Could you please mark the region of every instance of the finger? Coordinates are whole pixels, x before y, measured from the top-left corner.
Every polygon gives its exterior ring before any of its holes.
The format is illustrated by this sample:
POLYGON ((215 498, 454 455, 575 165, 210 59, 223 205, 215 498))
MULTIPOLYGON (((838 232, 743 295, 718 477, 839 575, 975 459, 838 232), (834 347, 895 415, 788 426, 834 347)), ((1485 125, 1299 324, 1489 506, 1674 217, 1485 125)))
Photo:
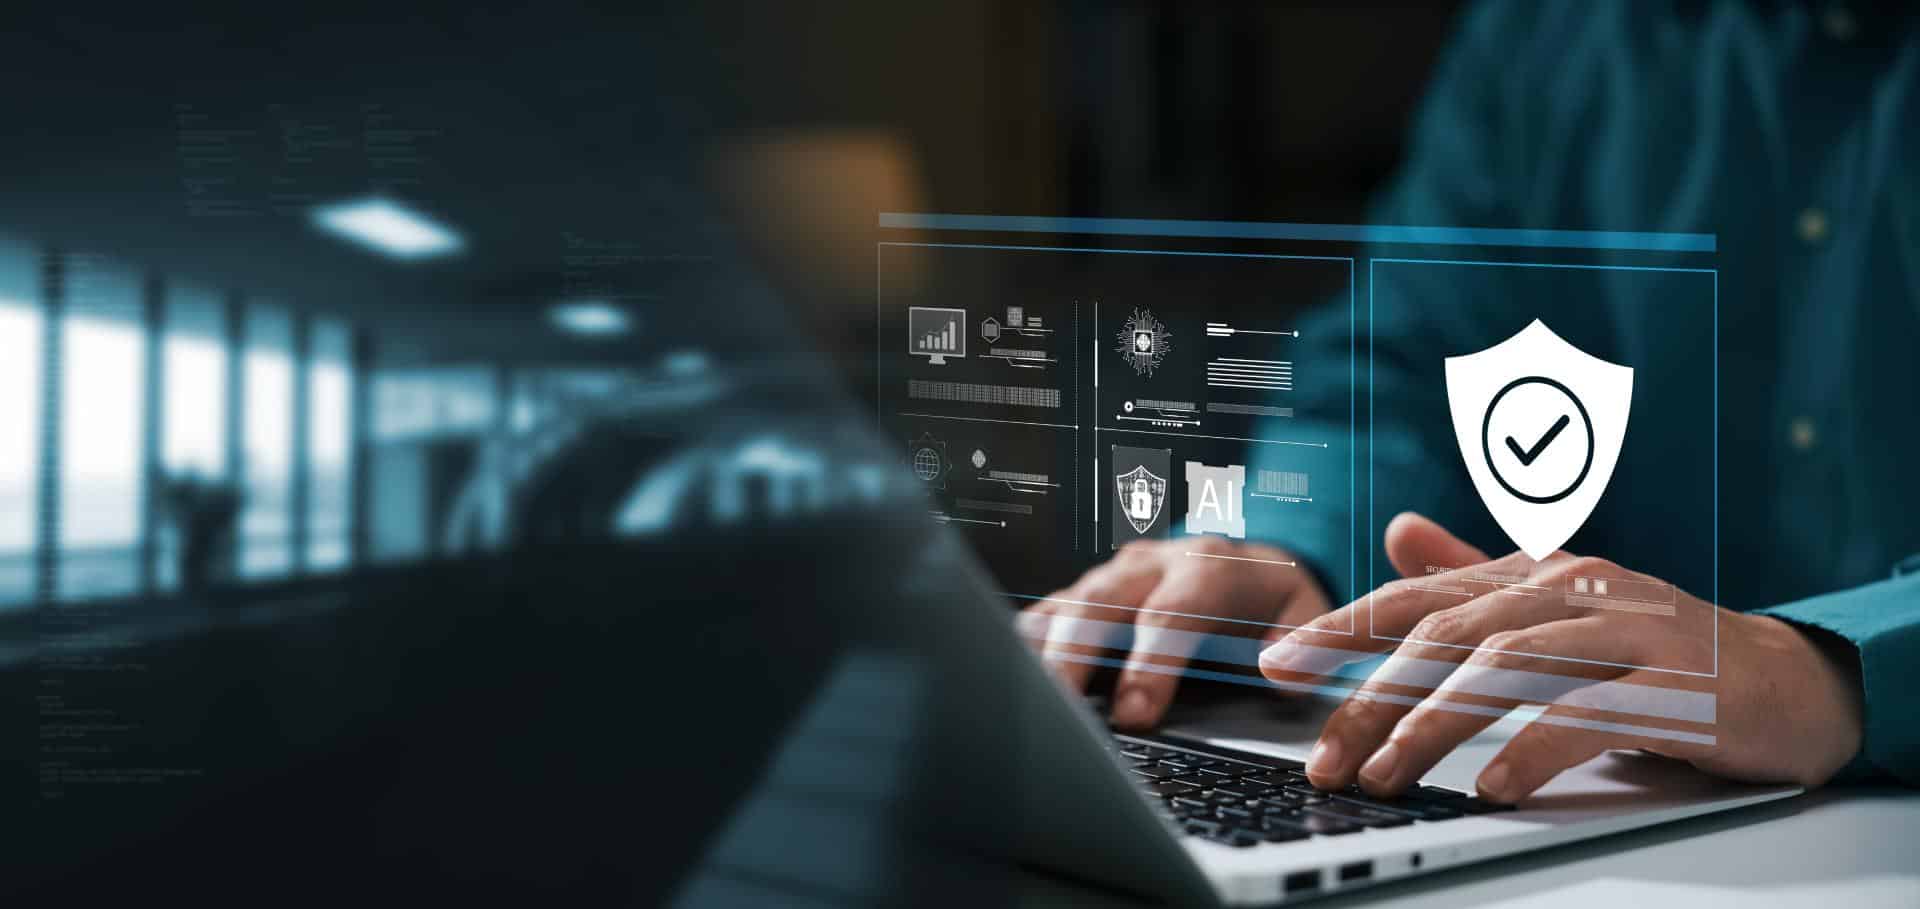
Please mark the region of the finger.
POLYGON ((1287 569, 1292 576, 1285 600, 1278 611, 1274 626, 1268 630, 1264 638, 1269 643, 1276 641, 1292 631, 1328 614, 1333 607, 1326 592, 1312 575, 1302 568, 1287 569))
POLYGON ((1462 644, 1468 651, 1477 641, 1472 632, 1483 636, 1505 628, 1553 620, 1567 616, 1564 600, 1520 587, 1497 586, 1490 589, 1485 581, 1474 581, 1473 570, 1496 574, 1517 569, 1525 553, 1517 553, 1492 562, 1421 578, 1394 581, 1348 605, 1312 621, 1277 641, 1259 656, 1261 671, 1272 680, 1297 681, 1299 676, 1317 677, 1332 673, 1344 664, 1361 661, 1410 639, 1441 644, 1462 644), (1437 613, 1450 613, 1446 628, 1434 627, 1429 619, 1437 613), (1469 603, 1488 611, 1484 616, 1461 610, 1469 603), (1430 626, 1416 632, 1424 620, 1430 626))
POLYGON ((1670 737, 1637 735, 1614 729, 1600 728, 1560 706, 1545 711, 1514 736, 1479 775, 1475 786, 1483 799, 1512 805, 1528 797, 1565 770, 1575 767, 1611 749, 1641 749, 1691 761, 1705 755, 1712 747, 1670 737))
POLYGON ((1045 644, 1053 617, 1058 613, 1059 602, 1051 599, 1045 599, 1023 609, 1015 615, 1015 631, 1037 651, 1045 644))
MULTIPOLYGON (((1260 639, 1262 653, 1296 629, 1328 614, 1332 607, 1332 603, 1316 579, 1302 569, 1294 569, 1298 575, 1273 625, 1265 630, 1260 639)), ((1274 692, 1282 698, 1305 698, 1311 693, 1307 690, 1293 687, 1276 687, 1274 692)))
POLYGON ((1405 637, 1423 620, 1433 613, 1494 594, 1511 593, 1541 593, 1530 585, 1517 585, 1508 580, 1530 577, 1534 563, 1525 553, 1517 551, 1502 557, 1431 574, 1422 574, 1390 582, 1351 605, 1364 607, 1368 614, 1360 614, 1361 626, 1371 635, 1396 638, 1405 637))
POLYGON ((1486 800, 1506 804, 1515 804, 1530 795, 1557 774, 1614 748, 1635 747, 1616 734, 1548 724, 1537 718, 1509 742, 1476 780, 1477 793, 1486 800))
POLYGON ((1548 652, 1585 661, 1628 663, 1643 659, 1643 649, 1626 637, 1608 633, 1603 621, 1583 617, 1523 630, 1500 632, 1488 637, 1479 649, 1416 706, 1404 713, 1381 743, 1359 766, 1357 780, 1371 795, 1392 796, 1419 779, 1449 753, 1522 703, 1550 703, 1591 685, 1620 678, 1632 671, 1628 668, 1567 661, 1521 654, 1548 652))
POLYGON ((1048 623, 1046 637, 1041 649, 1042 661, 1046 667, 1067 690, 1076 693, 1083 692, 1097 667, 1092 663, 1081 659, 1076 647, 1099 647, 1104 641, 1086 639, 1089 632, 1097 634, 1099 626, 1090 622, 1085 608, 1074 604, 1062 604, 1048 623))
MULTIPOLYGON (((1475 644, 1497 628, 1470 603, 1429 614, 1410 636, 1429 643, 1404 643, 1334 710, 1326 722, 1306 768, 1311 781, 1322 788, 1333 789, 1350 785, 1363 762, 1367 761, 1399 721, 1430 692, 1443 683, 1456 664, 1465 659, 1475 644)), ((1356 651, 1332 650, 1322 661, 1322 665, 1348 659, 1356 651)))
POLYGON ((1449 569, 1489 562, 1490 558, 1479 549, 1459 539, 1431 519, 1413 512, 1401 512, 1390 521, 1384 533, 1384 547, 1391 563, 1402 577, 1422 577, 1433 568, 1449 569))
POLYGON ((1130 608, 1139 603, 1158 582, 1161 572, 1156 559, 1116 558, 1087 573, 1078 583, 1052 598, 1057 613, 1049 625, 1047 640, 1042 650, 1042 659, 1068 689, 1075 692, 1082 692, 1098 666, 1080 657, 1079 648, 1103 648, 1112 644, 1111 636, 1095 630, 1109 627, 1109 623, 1088 622, 1101 607, 1130 608), (1099 636, 1088 640, 1089 631, 1099 636))
MULTIPOLYGON (((1591 615, 1567 604, 1557 591, 1539 588, 1543 585, 1516 585, 1490 589, 1478 596, 1453 594, 1457 605, 1428 612, 1400 637, 1398 651, 1411 651, 1415 656, 1461 662, 1491 635, 1591 615), (1451 656, 1440 651, 1452 651, 1451 656)), ((1376 628, 1376 635, 1387 634, 1376 628)))
POLYGON ((1135 630, 1135 648, 1126 661, 1115 687, 1111 720, 1116 727, 1128 730, 1146 730, 1158 724, 1170 705, 1193 650, 1192 635, 1172 634, 1165 620, 1143 615, 1135 630))
POLYGON ((1170 571, 1146 598, 1136 620, 1134 647, 1116 683, 1112 722, 1122 729, 1148 729, 1159 722, 1171 702, 1184 669, 1201 635, 1213 631, 1205 620, 1182 617, 1220 613, 1209 601, 1223 595, 1214 571, 1170 571))
POLYGON ((1333 606, 1325 591, 1315 580, 1303 573, 1289 592, 1274 625, 1262 635, 1263 644, 1268 648, 1294 631, 1330 614, 1333 606))
MULTIPOLYGON (((1326 788, 1345 786, 1358 777, 1363 784, 1384 792, 1400 783, 1403 747, 1387 747, 1393 733, 1416 707, 1436 697, 1455 699, 1468 688, 1500 691, 1505 679, 1521 679, 1527 676, 1487 676, 1490 651, 1510 651, 1516 646, 1549 649, 1523 652, 1625 662, 1638 652, 1633 642, 1608 630, 1605 620, 1569 619, 1569 608, 1556 597, 1543 597, 1527 590, 1505 589, 1495 591, 1464 605, 1430 614, 1410 631, 1407 639, 1326 722, 1320 740, 1328 745, 1308 767, 1309 779, 1326 788), (1460 665, 1470 657, 1482 657, 1473 684, 1464 686, 1458 679, 1460 665)), ((1513 690, 1514 695, 1558 693, 1534 684, 1541 691, 1513 690)), ((1538 668, 1553 673, 1550 665, 1538 668)))
MULTIPOLYGON (((1392 637, 1414 636, 1409 631, 1436 610, 1447 608, 1446 600, 1460 601, 1491 593, 1534 597, 1542 604, 1558 609, 1564 605, 1542 579, 1556 577, 1573 565, 1592 563, 1560 550, 1538 563, 1519 550, 1494 560, 1424 516, 1404 511, 1389 522, 1384 541, 1390 559, 1404 579, 1384 585, 1370 597, 1362 598, 1371 614, 1365 617, 1370 633, 1392 637), (1420 592, 1409 595, 1408 587, 1420 592)), ((1549 611, 1540 621, 1566 616, 1566 611, 1549 611)))

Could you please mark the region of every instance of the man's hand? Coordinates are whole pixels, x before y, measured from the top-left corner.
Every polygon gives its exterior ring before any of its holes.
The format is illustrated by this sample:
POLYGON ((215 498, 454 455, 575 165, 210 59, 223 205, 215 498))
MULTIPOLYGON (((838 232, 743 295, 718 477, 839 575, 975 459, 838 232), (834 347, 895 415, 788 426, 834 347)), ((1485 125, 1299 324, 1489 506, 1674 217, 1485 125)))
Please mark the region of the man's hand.
POLYGON ((1171 700, 1195 635, 1176 632, 1220 633, 1224 628, 1258 629, 1268 643, 1292 628, 1324 614, 1332 604, 1310 572, 1286 551, 1264 545, 1231 543, 1216 537, 1196 536, 1171 541, 1133 543, 1068 587, 1025 611, 1021 622, 1027 636, 1046 641, 1041 653, 1060 680, 1074 691, 1083 691, 1096 666, 1071 659, 1078 651, 1098 649, 1085 643, 1085 622, 1132 622, 1135 643, 1114 691, 1112 720, 1116 727, 1146 729, 1160 721, 1171 700))
MULTIPOLYGON (((1688 684, 1717 698, 1712 744, 1541 722, 1530 723, 1511 740, 1477 780, 1484 798, 1511 804, 1529 795, 1560 772, 1610 749, 1637 748, 1681 759, 1711 773, 1740 780, 1820 785, 1857 753, 1862 737, 1861 695, 1857 678, 1804 633, 1781 621, 1724 610, 1676 591, 1678 615, 1703 615, 1718 622, 1717 678, 1696 677, 1629 667, 1714 665, 1714 638, 1663 618, 1569 603, 1564 595, 1575 576, 1659 583, 1599 559, 1559 553, 1537 564, 1521 552, 1493 561, 1418 514, 1401 514, 1386 530, 1386 550, 1403 578, 1288 635, 1261 656, 1263 673, 1278 681, 1324 674, 1340 662, 1363 659, 1409 638, 1386 663, 1329 718, 1307 767, 1314 785, 1332 790, 1357 781, 1373 795, 1393 795, 1428 772, 1445 754, 1498 719, 1483 710, 1448 709, 1447 704, 1484 703, 1464 694, 1460 678, 1489 669, 1531 670, 1595 682, 1612 681, 1671 688, 1688 684), (1433 661, 1459 663, 1436 689, 1393 684, 1433 661), (1482 576, 1524 577, 1526 581, 1463 599, 1454 581, 1482 576), (1434 552, 1450 552, 1456 570, 1428 575, 1434 552), (1353 614, 1371 602, 1372 619, 1353 614)), ((1556 702, 1546 713, 1569 717, 1586 716, 1582 709, 1556 702)))

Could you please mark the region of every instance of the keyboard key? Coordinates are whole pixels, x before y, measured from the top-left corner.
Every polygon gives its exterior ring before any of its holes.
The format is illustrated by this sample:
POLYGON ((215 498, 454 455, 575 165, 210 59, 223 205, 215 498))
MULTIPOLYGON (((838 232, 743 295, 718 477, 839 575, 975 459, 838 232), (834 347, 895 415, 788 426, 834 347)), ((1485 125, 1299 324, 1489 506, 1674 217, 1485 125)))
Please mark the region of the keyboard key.
POLYGON ((1410 802, 1404 801, 1397 804, 1417 806, 1422 813, 1424 820, 1432 821, 1452 819, 1465 816, 1465 812, 1454 806, 1431 802, 1410 802))
POLYGON ((1133 773, 1153 779, 1168 779, 1179 775, 1184 771, 1155 764, 1131 767, 1133 773))
POLYGON ((1121 748, 1119 753, 1128 758, 1138 761, 1152 761, 1152 756, 1143 749, 1135 747, 1121 748))
POLYGON ((1448 806, 1469 814, 1475 815, 1508 811, 1513 811, 1515 806, 1485 801, 1476 797, 1469 797, 1451 802, 1448 806))
POLYGON ((1351 804, 1337 803, 1330 803, 1304 809, 1306 813, 1330 818, 1371 828, 1394 827, 1411 824, 1413 819, 1406 815, 1383 811, 1351 804))
POLYGON ((1261 834, 1264 839, 1269 842, 1283 842, 1300 840, 1309 838, 1312 834, 1308 829, 1296 825, 1280 822, 1282 823, 1270 823, 1263 827, 1261 834))
POLYGON ((1302 807, 1305 803, 1305 797, 1295 793, 1282 791, 1262 796, 1258 801, 1259 805, 1268 810, 1290 810, 1302 807))
POLYGON ((1214 834, 1220 829, 1218 824, 1210 821, 1191 819, 1184 823, 1183 830, 1190 835, 1199 836, 1210 836, 1214 834))
POLYGON ((1232 780, 1237 778, 1237 775, 1219 768, 1208 768, 1195 771, 1210 782, 1223 782, 1232 780))
POLYGON ((1264 833, 1257 820, 1248 820, 1229 818, 1218 819, 1221 833, 1233 833, 1251 836, 1257 839, 1264 833))
POLYGON ((1263 823, 1267 828, 1284 827, 1296 829, 1313 834, 1335 836, 1353 833, 1363 829, 1362 825, 1321 814, 1306 812, 1299 812, 1289 815, 1270 815, 1262 819, 1263 823))
POLYGON ((1282 768, 1274 767, 1269 767, 1261 764, 1234 760, 1223 760, 1219 768, 1238 775, 1257 774, 1278 771, 1282 768))
POLYGON ((1215 789, 1207 791, 1204 797, 1209 801, 1217 805, 1242 805, 1248 800, 1244 797, 1235 793, 1222 791, 1215 789))
POLYGON ((1469 794, 1446 788, 1421 784, 1411 787, 1402 796, 1406 798, 1429 800, 1448 800, 1469 798, 1469 794))
POLYGON ((1149 793, 1158 796, 1173 796, 1184 795, 1198 791, 1197 787, 1177 781, 1169 780, 1161 780, 1149 784, 1145 787, 1149 793))
POLYGON ((1217 807, 1215 815, 1224 821, 1229 819, 1243 821, 1250 823, 1256 819, 1256 812, 1245 806, 1223 806, 1217 807))
POLYGON ((1462 813, 1454 809, 1430 803, 1385 801, 1366 797, 1357 797, 1343 793, 1331 795, 1331 799, 1335 803, 1373 810, 1389 812, 1420 820, 1441 820, 1461 817, 1462 813))
POLYGON ((1228 782, 1214 784, 1215 791, 1226 792, 1250 798, 1257 797, 1265 794, 1275 787, 1242 781, 1230 781, 1228 782))
POLYGON ((1214 806, 1205 800, 1186 795, 1173 797, 1170 801, 1171 808, 1205 812, 1210 812, 1214 806))

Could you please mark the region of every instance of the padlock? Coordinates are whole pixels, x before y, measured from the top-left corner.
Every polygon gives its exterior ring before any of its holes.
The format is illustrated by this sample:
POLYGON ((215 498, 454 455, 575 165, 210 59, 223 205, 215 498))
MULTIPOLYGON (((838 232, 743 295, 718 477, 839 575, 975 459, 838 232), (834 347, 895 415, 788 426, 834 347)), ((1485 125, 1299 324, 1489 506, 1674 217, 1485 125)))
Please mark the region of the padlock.
POLYGON ((1129 502, 1129 514, 1132 518, 1143 521, 1149 521, 1153 519, 1152 499, 1147 479, 1143 478, 1135 478, 1129 502))

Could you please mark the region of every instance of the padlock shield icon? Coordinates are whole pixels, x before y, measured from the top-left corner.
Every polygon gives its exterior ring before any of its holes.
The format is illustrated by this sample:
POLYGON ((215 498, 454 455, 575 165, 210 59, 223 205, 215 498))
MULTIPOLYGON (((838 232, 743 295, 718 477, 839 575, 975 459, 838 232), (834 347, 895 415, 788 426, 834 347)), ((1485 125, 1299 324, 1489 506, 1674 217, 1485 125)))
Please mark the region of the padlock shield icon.
POLYGON ((1122 515, 1132 526, 1136 534, 1146 534, 1158 520, 1165 503, 1167 486, 1166 480, 1149 470, 1143 465, 1137 465, 1131 470, 1115 477, 1115 487, 1122 515))

